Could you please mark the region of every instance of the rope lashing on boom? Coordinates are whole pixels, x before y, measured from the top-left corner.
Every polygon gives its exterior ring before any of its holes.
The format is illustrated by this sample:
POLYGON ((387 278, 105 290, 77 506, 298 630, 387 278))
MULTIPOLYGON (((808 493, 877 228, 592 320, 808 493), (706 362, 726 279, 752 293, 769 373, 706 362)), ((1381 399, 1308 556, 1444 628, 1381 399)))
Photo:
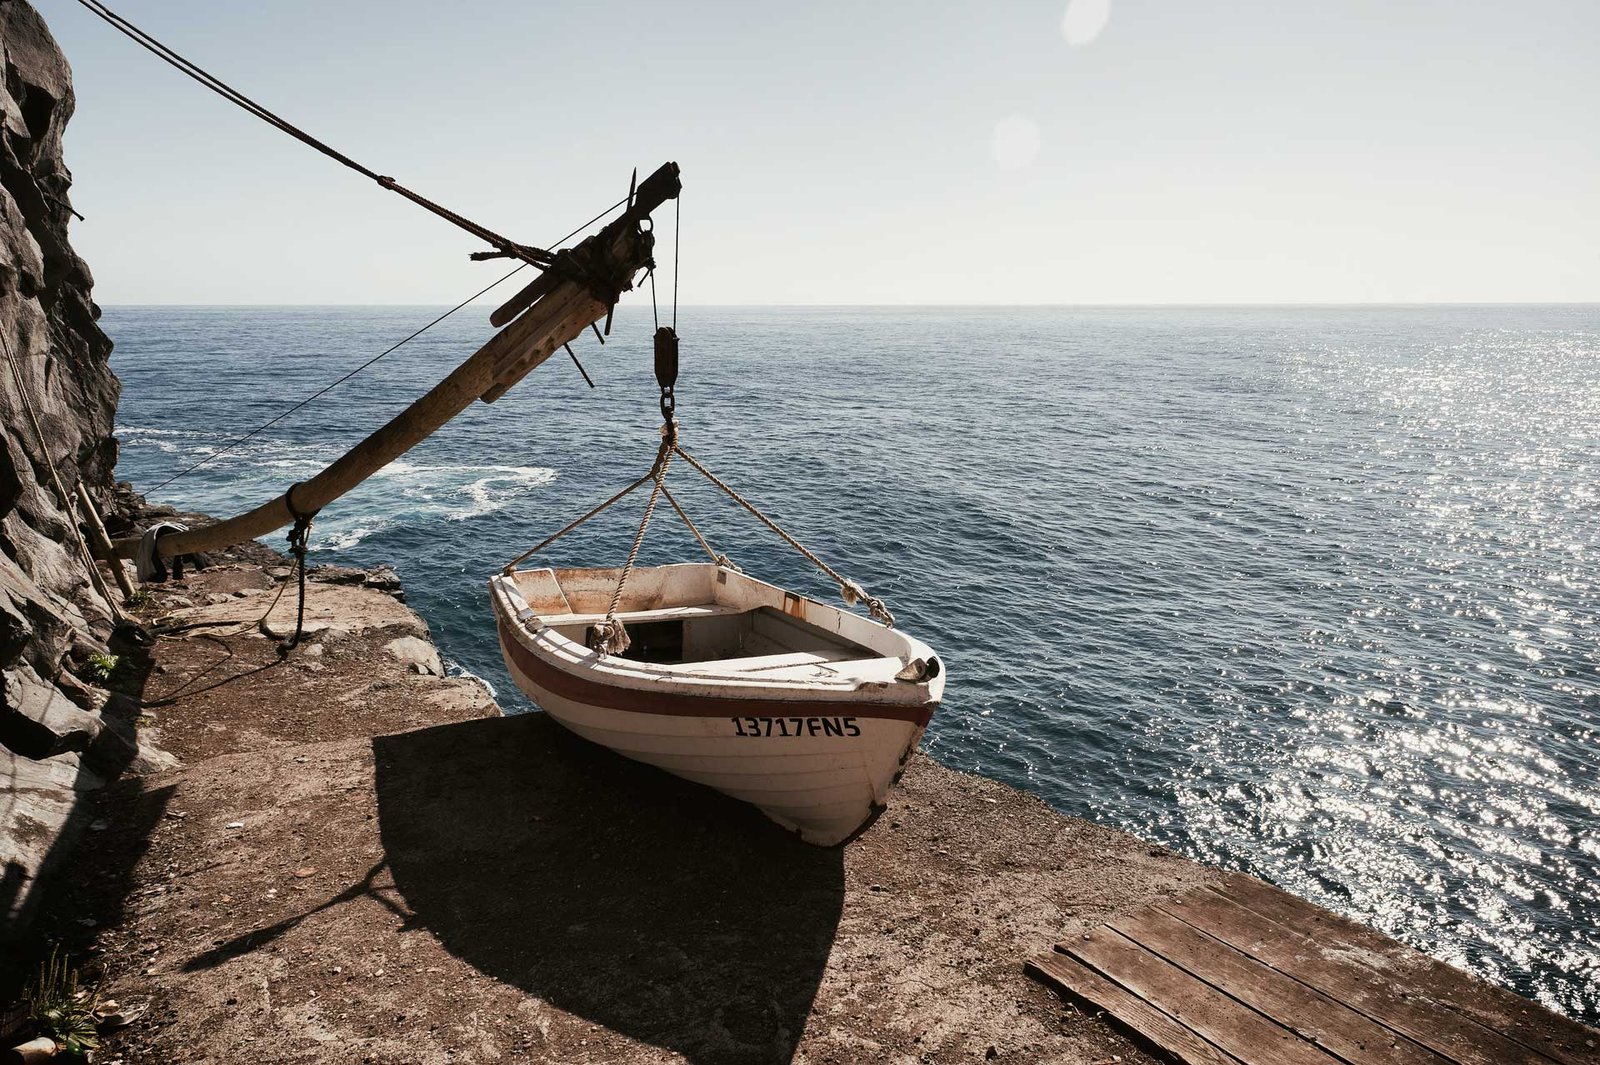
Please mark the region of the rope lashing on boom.
MULTIPOLYGON (((309 536, 317 511, 303 512, 294 504, 294 489, 300 486, 298 482, 286 491, 283 498, 295 520, 287 536, 290 552, 295 560, 295 580, 297 584, 297 603, 296 626, 293 635, 279 645, 279 655, 285 655, 297 647, 303 637, 306 600, 306 559, 309 548, 309 536)), ((266 618, 271 612, 271 607, 263 617, 262 624, 264 631, 266 618)), ((283 594, 280 588, 279 597, 283 594)))
POLYGON ((293 501, 294 489, 300 486, 298 482, 286 491, 283 498, 295 521, 286 537, 294 562, 294 573, 280 587, 267 608, 255 623, 256 629, 269 638, 277 638, 277 634, 268 625, 269 619, 292 582, 297 586, 297 606, 295 630, 291 636, 280 640, 277 648, 280 656, 285 656, 297 647, 303 638, 307 594, 306 559, 309 548, 309 536, 317 511, 303 512, 296 507, 293 501))

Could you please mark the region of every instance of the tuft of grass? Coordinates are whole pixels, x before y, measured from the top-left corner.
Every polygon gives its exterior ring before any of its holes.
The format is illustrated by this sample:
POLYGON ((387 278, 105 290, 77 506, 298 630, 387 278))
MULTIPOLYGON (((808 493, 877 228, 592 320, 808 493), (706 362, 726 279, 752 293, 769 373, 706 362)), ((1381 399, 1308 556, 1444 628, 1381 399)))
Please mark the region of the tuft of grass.
POLYGON ((100 682, 108 681, 118 667, 120 660, 118 655, 102 652, 96 652, 89 656, 84 667, 84 671, 88 678, 100 682))
POLYGON ((87 1058, 99 1048, 98 1028, 94 1013, 95 997, 79 988, 77 973, 69 964, 61 948, 56 946, 24 991, 29 1017, 40 1033, 54 1040, 65 1055, 87 1058))
POLYGON ((154 598, 148 590, 141 588, 134 591, 127 601, 127 605, 136 611, 141 611, 154 602, 154 598))

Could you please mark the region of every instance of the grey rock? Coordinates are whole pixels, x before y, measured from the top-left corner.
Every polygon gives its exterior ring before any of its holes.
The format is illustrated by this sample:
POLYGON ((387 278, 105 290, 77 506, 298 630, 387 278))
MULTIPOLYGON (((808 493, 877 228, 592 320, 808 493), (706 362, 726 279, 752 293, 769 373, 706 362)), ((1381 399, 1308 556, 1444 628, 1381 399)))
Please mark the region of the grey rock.
POLYGON ((55 685, 62 691, 64 695, 84 710, 98 712, 105 703, 107 696, 103 690, 92 687, 66 671, 58 671, 52 679, 55 685))
POLYGON ((13 752, 32 758, 46 758, 71 751, 82 752, 88 749, 106 728, 100 717, 81 708, 53 684, 41 679, 25 664, 3 673, 5 705, 0 712, 0 742, 13 752))
POLYGON ((308 568, 307 579, 326 584, 360 586, 366 584, 369 574, 367 570, 356 568, 326 564, 308 568))
POLYGON ((443 666, 437 650, 431 642, 414 636, 404 636, 385 644, 385 651, 402 663, 407 665, 412 672, 434 676, 443 676, 443 666))
POLYGON ((404 603, 405 598, 400 579, 392 567, 384 565, 369 569, 362 569, 329 565, 321 565, 309 569, 307 573, 308 579, 321 583, 357 586, 386 593, 404 603))

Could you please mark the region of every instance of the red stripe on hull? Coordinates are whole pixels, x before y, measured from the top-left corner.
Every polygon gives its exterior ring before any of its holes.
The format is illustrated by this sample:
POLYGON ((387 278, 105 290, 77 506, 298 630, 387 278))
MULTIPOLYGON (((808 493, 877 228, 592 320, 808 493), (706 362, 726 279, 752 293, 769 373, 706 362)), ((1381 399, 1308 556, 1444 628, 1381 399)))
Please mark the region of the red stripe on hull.
POLYGON ((579 677, 549 663, 523 646, 507 628, 504 618, 496 617, 500 643, 517 668, 538 686, 554 694, 587 705, 628 712, 687 717, 785 716, 850 716, 905 721, 926 727, 937 704, 913 706, 852 701, 790 700, 711 696, 636 690, 579 677))

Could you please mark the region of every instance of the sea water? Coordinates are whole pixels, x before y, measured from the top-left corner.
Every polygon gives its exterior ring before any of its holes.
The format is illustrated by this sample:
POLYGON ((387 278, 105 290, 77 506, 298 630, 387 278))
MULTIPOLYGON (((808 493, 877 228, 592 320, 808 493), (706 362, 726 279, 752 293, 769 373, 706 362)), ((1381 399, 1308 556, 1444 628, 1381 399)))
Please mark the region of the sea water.
MULTIPOLYGON (((1591 1023, 1600 1009, 1600 307, 1485 307, 1125 309, 684 309, 679 409, 685 446, 823 557, 887 601, 900 623, 946 659, 951 682, 926 744, 937 759, 1035 792, 1062 810, 1133 830, 1201 860, 1255 873, 1591 1023)), ((625 307, 605 348, 588 335, 575 346, 598 387, 591 391, 562 352, 493 406, 480 403, 316 519, 313 562, 394 565, 453 668, 486 679, 510 713, 528 708, 501 665, 483 581, 508 560, 650 468, 660 421, 650 355, 651 312, 625 307)), ((123 384, 120 475, 156 499, 223 516, 253 506, 312 474, 441 378, 489 335, 485 308, 469 307, 328 395, 224 455, 227 444, 434 318, 439 308, 161 308, 109 308, 103 320, 123 384), (207 456, 216 460, 158 489, 164 479, 207 456)), ((752 574, 828 600, 835 592, 806 562, 679 464, 681 498, 710 540, 752 574)), ((581 529, 547 553, 560 565, 620 565, 642 512, 639 498, 581 529)), ((646 564, 704 557, 664 508, 640 556, 646 564)))

